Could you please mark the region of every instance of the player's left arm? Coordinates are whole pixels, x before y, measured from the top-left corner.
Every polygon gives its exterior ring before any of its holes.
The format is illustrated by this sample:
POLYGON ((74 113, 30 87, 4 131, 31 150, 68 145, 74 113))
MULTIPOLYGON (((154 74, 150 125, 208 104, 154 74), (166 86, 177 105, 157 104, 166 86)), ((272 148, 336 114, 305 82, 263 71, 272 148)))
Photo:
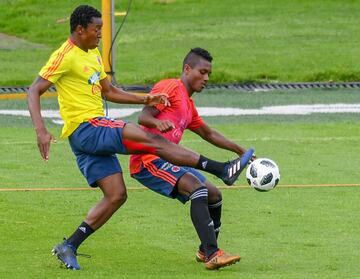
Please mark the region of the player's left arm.
POLYGON ((102 89, 102 96, 106 98, 106 100, 116 103, 127 104, 143 104, 151 106, 158 104, 163 104, 168 107, 170 104, 167 98, 167 94, 162 93, 156 94, 151 94, 138 95, 126 92, 118 88, 111 84, 107 77, 99 81, 102 89))
POLYGON ((192 131, 197 134, 206 141, 220 148, 235 152, 236 153, 240 156, 246 152, 246 149, 245 149, 239 145, 232 141, 228 139, 223 135, 219 132, 209 126, 205 123, 203 123, 200 127, 192 131))
POLYGON ((149 128, 155 128, 159 130, 160 132, 165 133, 175 128, 175 125, 169 120, 161 120, 156 118, 156 117, 160 112, 158 109, 153 106, 144 106, 144 107, 140 114, 139 115, 138 120, 138 124, 142 125, 149 128))

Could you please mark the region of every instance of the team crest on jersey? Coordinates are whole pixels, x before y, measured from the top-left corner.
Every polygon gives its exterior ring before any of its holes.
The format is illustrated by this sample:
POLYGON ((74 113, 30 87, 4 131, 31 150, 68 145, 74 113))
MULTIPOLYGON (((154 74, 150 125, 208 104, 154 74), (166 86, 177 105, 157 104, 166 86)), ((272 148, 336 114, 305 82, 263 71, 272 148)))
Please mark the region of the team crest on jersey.
POLYGON ((175 173, 180 171, 180 167, 178 166, 174 166, 170 169, 174 172, 175 172, 175 173))
POLYGON ((101 89, 103 88, 99 85, 95 84, 93 85, 92 86, 92 94, 96 95, 97 94, 101 94, 101 89))

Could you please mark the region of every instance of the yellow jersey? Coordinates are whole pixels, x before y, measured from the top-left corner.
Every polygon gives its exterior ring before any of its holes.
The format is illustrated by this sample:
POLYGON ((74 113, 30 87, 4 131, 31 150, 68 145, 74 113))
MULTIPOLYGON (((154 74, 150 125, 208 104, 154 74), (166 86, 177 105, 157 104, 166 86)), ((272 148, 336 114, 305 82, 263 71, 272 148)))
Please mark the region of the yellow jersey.
POLYGON ((81 123, 85 122, 94 117, 104 116, 104 111, 101 93, 101 87, 99 81, 107 77, 98 48, 90 49, 86 52, 79 48, 69 39, 59 48, 53 52, 46 64, 39 73, 41 77, 51 82, 55 85, 58 95, 58 101, 60 110, 60 114, 64 122, 61 137, 64 138, 69 136, 81 123))

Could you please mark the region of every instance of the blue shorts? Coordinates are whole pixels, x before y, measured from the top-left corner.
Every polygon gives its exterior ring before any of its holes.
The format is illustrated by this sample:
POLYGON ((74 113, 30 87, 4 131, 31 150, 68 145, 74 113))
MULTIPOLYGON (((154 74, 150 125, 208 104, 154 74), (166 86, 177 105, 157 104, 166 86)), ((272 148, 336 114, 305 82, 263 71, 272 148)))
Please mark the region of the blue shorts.
POLYGON ((200 172, 193 168, 181 166, 181 167, 172 164, 160 158, 150 162, 145 165, 147 166, 142 165, 141 171, 132 175, 132 177, 148 188, 162 195, 170 198, 177 199, 183 203, 185 203, 189 200, 188 196, 183 195, 179 194, 176 187, 175 187, 180 178, 186 173, 190 173, 195 176, 203 183, 207 180, 200 172))
POLYGON ((98 118, 95 118, 81 124, 69 137, 69 142, 73 152, 76 157, 78 166, 90 186, 97 187, 97 181, 110 175, 121 172, 122 170, 117 158, 116 153, 121 154, 128 154, 128 153, 122 142, 122 136, 123 128, 126 124, 124 121, 107 119, 103 117, 98 118))

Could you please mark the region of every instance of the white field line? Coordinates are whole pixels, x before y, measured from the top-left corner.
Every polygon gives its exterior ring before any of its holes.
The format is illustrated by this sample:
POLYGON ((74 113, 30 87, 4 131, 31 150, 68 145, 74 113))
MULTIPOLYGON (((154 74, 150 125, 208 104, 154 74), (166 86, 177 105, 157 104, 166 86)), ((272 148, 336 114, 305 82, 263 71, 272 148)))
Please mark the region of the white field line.
MULTIPOLYGON (((216 107, 198 107, 199 114, 202 116, 224 116, 257 115, 307 115, 315 113, 360 113, 360 104, 351 104, 337 103, 335 104, 322 104, 300 105, 267 106, 257 109, 226 108, 216 107)), ((141 108, 127 108, 115 109, 109 109, 109 116, 113 118, 120 118, 130 116, 136 112, 140 112, 141 108)), ((42 116, 46 118, 51 118, 54 123, 59 124, 63 124, 58 110, 42 110, 42 116)), ((0 110, 0 115, 4 115, 23 116, 30 117, 28 110, 0 110)))

